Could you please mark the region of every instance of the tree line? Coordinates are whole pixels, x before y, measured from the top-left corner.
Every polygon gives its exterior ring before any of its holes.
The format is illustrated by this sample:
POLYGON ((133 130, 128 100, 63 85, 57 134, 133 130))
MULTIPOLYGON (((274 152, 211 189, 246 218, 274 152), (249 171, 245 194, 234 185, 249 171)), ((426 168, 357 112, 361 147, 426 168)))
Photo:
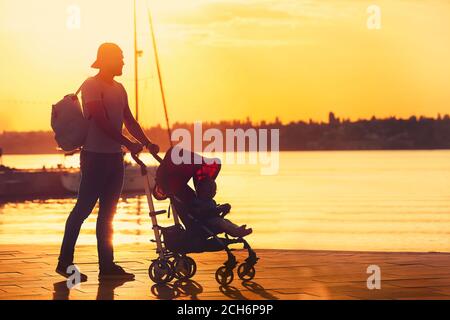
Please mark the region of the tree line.
MULTIPOLYGON (((280 150, 285 151, 308 150, 401 150, 424 149, 450 149, 450 115, 445 115, 434 118, 413 116, 406 119, 399 119, 394 117, 379 119, 375 117, 353 121, 346 119, 342 120, 330 112, 328 122, 302 121, 295 121, 288 123, 282 123, 277 119, 267 122, 254 123, 248 118, 243 121, 235 120, 231 121, 207 122, 202 123, 203 131, 213 127, 220 130, 225 134, 225 129, 279 129, 280 137, 280 150)), ((0 146, 5 154, 30 154, 57 153, 57 146, 53 137, 53 132, 49 131, 19 132, 5 131, 0 134, 0 146)), ((170 147, 167 129, 159 125, 145 129, 146 133, 156 143, 160 145, 163 151, 170 147)), ((193 123, 173 123, 172 130, 183 128, 193 132, 193 123)))

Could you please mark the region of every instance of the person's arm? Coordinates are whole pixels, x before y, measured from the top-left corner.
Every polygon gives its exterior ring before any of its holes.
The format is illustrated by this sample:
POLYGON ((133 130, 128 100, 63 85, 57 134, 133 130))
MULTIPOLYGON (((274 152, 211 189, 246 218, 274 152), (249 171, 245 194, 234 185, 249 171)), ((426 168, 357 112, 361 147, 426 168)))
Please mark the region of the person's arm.
POLYGON ((134 154, 138 153, 142 151, 142 147, 139 143, 135 143, 131 141, 127 138, 120 132, 113 127, 107 118, 101 101, 94 101, 86 104, 86 107, 89 111, 89 113, 96 124, 107 136, 124 146, 132 153, 134 154))
POLYGON ((156 154, 160 151, 158 145, 152 143, 145 134, 140 125, 136 120, 132 114, 130 109, 128 105, 127 105, 124 110, 124 122, 125 126, 131 135, 139 141, 144 146, 150 151, 150 153, 156 154))

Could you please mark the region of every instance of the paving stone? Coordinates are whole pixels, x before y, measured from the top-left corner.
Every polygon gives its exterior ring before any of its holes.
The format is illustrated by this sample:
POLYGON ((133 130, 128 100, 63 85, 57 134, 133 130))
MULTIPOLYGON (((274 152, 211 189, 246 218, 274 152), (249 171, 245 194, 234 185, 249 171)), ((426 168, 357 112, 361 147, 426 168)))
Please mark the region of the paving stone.
MULTIPOLYGON (((227 287, 220 286, 215 280, 215 272, 226 259, 226 254, 222 252, 195 254, 189 255, 197 262, 197 274, 189 281, 174 281, 166 285, 154 285, 148 277, 148 267, 156 255, 153 247, 146 244, 129 244, 116 247, 115 255, 118 263, 136 275, 136 280, 123 283, 98 283, 98 260, 95 246, 78 246, 76 253, 76 262, 89 278, 88 282, 81 284, 78 288, 68 289, 66 280, 54 272, 60 246, 47 245, 42 246, 0 245, 0 299, 137 299, 141 300, 152 299, 233 299, 246 300, 267 299, 271 300, 282 299, 314 300, 321 299, 450 299, 450 254, 442 253, 402 253, 286 250, 256 250, 260 259, 256 267, 257 272, 254 280, 245 282, 239 280, 234 270, 235 280, 227 287), (367 266, 377 264, 381 269, 382 284, 380 290, 368 290, 367 285, 367 266)), ((233 251, 240 263, 246 258, 246 252, 242 250, 233 251)))

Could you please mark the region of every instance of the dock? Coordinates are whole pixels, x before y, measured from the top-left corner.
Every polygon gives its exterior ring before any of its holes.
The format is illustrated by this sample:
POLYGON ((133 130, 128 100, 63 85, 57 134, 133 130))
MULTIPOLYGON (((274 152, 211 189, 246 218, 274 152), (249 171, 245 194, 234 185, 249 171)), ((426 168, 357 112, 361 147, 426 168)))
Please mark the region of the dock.
MULTIPOLYGON (((90 279, 76 288, 68 289, 64 278, 54 272, 60 247, 56 245, 0 245, 0 299, 53 299, 57 300, 114 299, 135 299, 144 300, 167 299, 201 299, 274 300, 361 299, 450 299, 450 253, 404 253, 288 250, 255 249, 260 259, 256 267, 256 277, 251 281, 241 282, 236 274, 233 282, 227 287, 220 286, 214 279, 215 270, 227 259, 225 252, 191 254, 197 264, 197 274, 190 280, 173 280, 169 285, 155 285, 148 277, 148 267, 155 254, 152 244, 116 245, 115 252, 116 261, 128 271, 133 272, 136 276, 135 281, 125 282, 110 281, 99 284, 96 246, 78 246, 76 253, 76 262, 82 272, 87 274, 90 279), (371 275, 367 269, 374 265, 379 267, 381 279, 380 288, 368 289, 367 280, 371 275)), ((245 260, 245 251, 235 251, 238 261, 245 260)))

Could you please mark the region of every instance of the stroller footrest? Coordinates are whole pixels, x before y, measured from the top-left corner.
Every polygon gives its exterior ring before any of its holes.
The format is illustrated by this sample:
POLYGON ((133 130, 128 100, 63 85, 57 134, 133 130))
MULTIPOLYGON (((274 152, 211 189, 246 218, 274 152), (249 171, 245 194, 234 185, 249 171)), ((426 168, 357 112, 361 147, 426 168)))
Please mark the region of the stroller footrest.
POLYGON ((151 211, 149 214, 150 218, 152 216, 154 216, 166 213, 168 211, 166 210, 159 210, 157 211, 151 211))

